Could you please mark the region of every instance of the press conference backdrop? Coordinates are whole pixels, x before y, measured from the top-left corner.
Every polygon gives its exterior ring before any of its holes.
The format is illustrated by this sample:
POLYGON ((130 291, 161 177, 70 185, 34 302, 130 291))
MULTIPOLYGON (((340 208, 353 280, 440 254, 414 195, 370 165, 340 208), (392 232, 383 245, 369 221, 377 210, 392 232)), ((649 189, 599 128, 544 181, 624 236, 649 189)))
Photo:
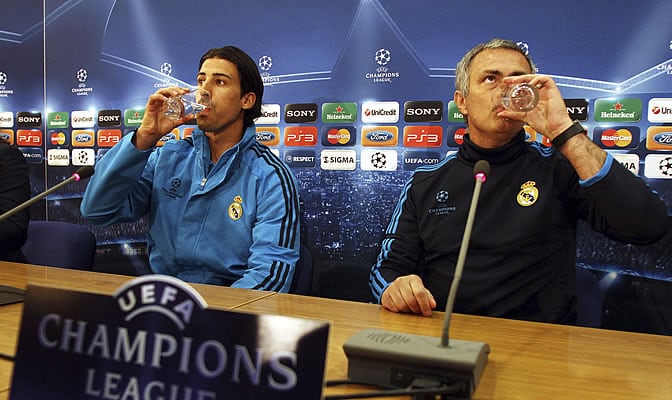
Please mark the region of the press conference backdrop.
MULTIPOLYGON (((456 62, 475 44, 497 36, 517 41, 535 61, 540 73, 552 75, 564 94, 570 113, 588 127, 590 136, 672 204, 672 101, 672 3, 666 0, 641 0, 635 8, 629 0, 544 2, 534 1, 357 0, 321 1, 131 0, 3 0, 0 25, 0 134, 19 146, 30 165, 32 188, 35 194, 65 179, 81 165, 92 165, 123 136, 139 125, 147 96, 162 86, 194 84, 200 56, 208 49, 229 44, 245 49, 256 61, 265 83, 264 115, 257 123, 258 139, 275 149, 289 164, 298 178, 302 203, 302 241, 310 248, 315 264, 314 294, 369 302, 367 274, 402 186, 417 166, 439 162, 459 144, 466 125, 452 103, 456 62)), ((672 302, 669 287, 672 277, 669 237, 653 246, 625 246, 602 238, 580 226, 578 260, 596 272, 605 295, 605 327, 672 334, 672 302)), ((91 227, 99 241, 96 269, 133 273, 146 271, 146 220, 103 228, 91 227)), ((64 220, 84 223, 78 209, 87 182, 72 184, 32 210, 34 219, 64 220)), ((169 141, 190 135, 193 126, 183 126, 163 138, 169 141)), ((528 129, 529 140, 545 141, 543 137, 528 129)))

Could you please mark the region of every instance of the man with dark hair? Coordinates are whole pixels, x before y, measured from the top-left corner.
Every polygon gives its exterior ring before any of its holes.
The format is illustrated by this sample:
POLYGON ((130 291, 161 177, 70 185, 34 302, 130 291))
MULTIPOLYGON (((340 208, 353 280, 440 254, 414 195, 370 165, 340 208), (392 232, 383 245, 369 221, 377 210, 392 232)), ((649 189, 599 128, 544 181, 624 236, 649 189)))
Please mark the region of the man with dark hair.
POLYGON ((210 92, 210 105, 195 116, 198 127, 188 139, 167 142, 163 147, 155 147, 158 140, 176 127, 193 119, 193 113, 174 121, 165 116, 165 99, 187 93, 187 88, 162 88, 149 97, 141 127, 127 135, 99 161, 94 177, 90 180, 81 205, 82 214, 91 224, 102 225, 132 221, 149 214, 148 246, 150 266, 153 272, 175 276, 186 281, 285 292, 289 290, 299 252, 299 202, 296 180, 287 166, 264 145, 257 142, 254 119, 261 115, 263 84, 255 63, 244 51, 231 46, 209 50, 201 59, 197 78, 198 86, 210 92))
MULTIPOLYGON (((21 151, 4 140, 0 136, 0 215, 30 199, 30 182, 26 162, 21 151)), ((21 250, 27 238, 27 231, 30 218, 29 209, 24 209, 0 222, 0 261, 26 262, 21 250)))
POLYGON ((559 89, 550 77, 537 74, 530 58, 513 41, 494 39, 470 49, 457 66, 454 100, 467 122, 468 132, 456 154, 450 155, 436 165, 418 168, 405 186, 386 232, 376 264, 372 267, 369 283, 375 297, 386 309, 396 312, 412 312, 429 316, 436 307, 444 308, 454 273, 474 186, 474 164, 480 160, 488 161, 492 169, 482 188, 468 254, 455 303, 456 312, 557 323, 573 323, 576 318, 575 273, 577 221, 581 219, 612 240, 636 244, 651 243, 661 238, 669 227, 666 206, 646 184, 591 141, 580 124, 571 120, 559 89), (501 100, 505 87, 525 82, 538 90, 539 104, 530 111, 512 111, 504 108, 501 100), (547 137, 554 146, 548 147, 525 140, 524 123, 547 137))

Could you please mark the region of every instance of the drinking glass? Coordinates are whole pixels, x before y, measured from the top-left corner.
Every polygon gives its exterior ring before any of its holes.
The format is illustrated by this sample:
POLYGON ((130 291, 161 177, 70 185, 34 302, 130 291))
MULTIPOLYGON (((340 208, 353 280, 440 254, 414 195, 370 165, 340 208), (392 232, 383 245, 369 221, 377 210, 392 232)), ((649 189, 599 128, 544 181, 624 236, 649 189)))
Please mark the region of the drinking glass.
POLYGON ((198 113, 210 106, 210 94, 206 89, 200 88, 196 88, 188 92, 179 96, 171 97, 167 98, 165 114, 169 119, 176 120, 180 119, 185 115, 198 113))
POLYGON ((522 83, 506 87, 502 96, 501 104, 506 108, 512 111, 525 112, 532 110, 538 103, 539 99, 538 90, 533 86, 526 83, 522 83))

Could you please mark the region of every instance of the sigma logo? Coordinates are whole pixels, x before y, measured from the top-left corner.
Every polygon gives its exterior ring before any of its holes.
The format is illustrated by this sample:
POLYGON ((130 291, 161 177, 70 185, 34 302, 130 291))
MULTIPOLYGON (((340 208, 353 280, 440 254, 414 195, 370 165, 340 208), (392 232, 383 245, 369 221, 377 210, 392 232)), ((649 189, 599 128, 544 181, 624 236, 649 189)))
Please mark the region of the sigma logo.
POLYGON ((50 166, 70 166, 70 151, 67 149, 48 149, 47 152, 47 164, 50 166))
POLYGON ((316 156, 314 151, 310 150, 286 150, 284 158, 285 162, 291 167, 308 168, 314 168, 316 164, 316 156))
POLYGON ((255 124, 268 124, 272 125, 280 123, 280 104, 262 104, 261 109, 261 113, 262 115, 255 120, 255 124))
POLYGON ((565 104, 570 118, 574 120, 585 121, 588 119, 588 101, 585 99, 564 99, 565 104))
POLYGON ((308 104, 289 104, 285 105, 285 122, 290 123, 313 123, 317 121, 317 103, 310 103, 308 104))
POLYGON ((653 98, 649 101, 648 108, 648 119, 650 122, 665 123, 672 123, 672 98, 653 98))
POLYGON ((92 147, 94 144, 94 132, 91 130, 73 130, 71 134, 71 142, 73 147, 92 147))
POLYGON ((90 111, 72 111, 71 116, 71 124, 72 128, 90 128, 94 126, 95 122, 94 112, 90 111))
POLYGON ((399 119, 399 102, 364 102, 362 106, 362 122, 367 123, 396 123, 399 119))
POLYGON ((21 128, 28 127, 41 127, 42 121, 41 113, 19 112, 17 114, 17 127, 21 128))
POLYGON ((356 150, 323 150, 320 154, 320 167, 324 170, 355 170, 356 166, 356 150))
POLYGON ((256 140, 259 142, 264 144, 268 146, 276 146, 279 144, 280 130, 278 127, 256 127, 256 140))
POLYGON ((612 155, 616 161, 623 165, 626 169, 630 170, 633 174, 638 175, 639 173, 639 156, 635 154, 612 153, 612 155))
POLYGON ((284 146, 315 146, 317 143, 317 133, 318 135, 317 127, 313 126, 297 126, 293 127, 286 127, 284 133, 284 146))
POLYGON ((121 121, 122 116, 121 114, 121 110, 100 110, 98 113, 98 127, 121 126, 121 121))
POLYGON ((367 146, 396 146, 398 141, 398 128, 395 126, 375 126, 373 127, 364 127, 362 130, 362 145, 367 146))
POLYGON ((428 126, 408 126, 404 127, 403 138, 404 147, 440 147, 442 142, 442 127, 437 125, 432 125, 428 126))
POLYGON ((0 112, 0 128, 12 128, 14 124, 14 117, 12 112, 0 112))
POLYGON ((443 115, 443 101, 408 101, 404 103, 404 120, 407 122, 441 122, 443 115))

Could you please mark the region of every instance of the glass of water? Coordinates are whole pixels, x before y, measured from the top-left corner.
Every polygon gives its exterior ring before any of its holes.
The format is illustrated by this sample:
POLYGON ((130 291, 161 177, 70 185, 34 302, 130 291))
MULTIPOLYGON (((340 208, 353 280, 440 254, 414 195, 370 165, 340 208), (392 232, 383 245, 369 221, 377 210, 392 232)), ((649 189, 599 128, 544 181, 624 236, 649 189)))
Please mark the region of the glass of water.
POLYGON ((205 88, 196 88, 188 92, 179 96, 166 98, 166 106, 165 115, 172 120, 177 120, 188 114, 197 114, 210 106, 210 94, 205 88))
POLYGON ((526 83, 522 83, 506 87, 502 96, 501 104, 507 109, 512 111, 525 112, 532 110, 538 103, 539 99, 538 90, 533 86, 526 83))

